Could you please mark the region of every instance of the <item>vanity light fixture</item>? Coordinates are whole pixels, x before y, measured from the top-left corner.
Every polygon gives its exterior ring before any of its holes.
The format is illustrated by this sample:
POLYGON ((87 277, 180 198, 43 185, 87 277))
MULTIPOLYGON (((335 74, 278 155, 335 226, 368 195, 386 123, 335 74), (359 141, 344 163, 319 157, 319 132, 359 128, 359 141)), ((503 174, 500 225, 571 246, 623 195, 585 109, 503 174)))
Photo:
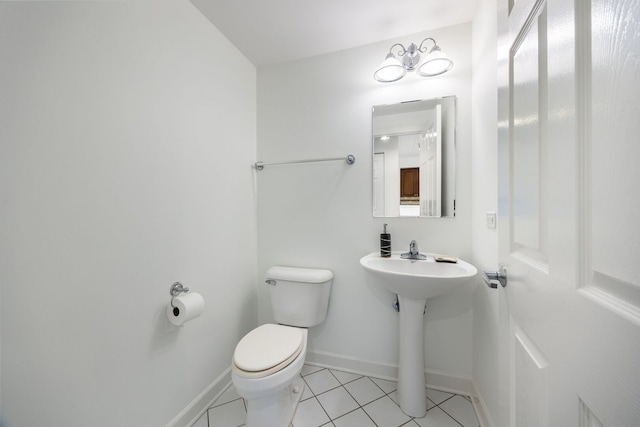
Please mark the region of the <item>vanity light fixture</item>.
POLYGON ((416 71, 420 76, 427 77, 433 77, 444 73, 450 70, 454 64, 440 48, 433 38, 425 38, 419 46, 412 42, 407 49, 402 44, 398 43, 392 45, 389 52, 381 65, 374 74, 375 80, 385 83, 397 81, 404 77, 408 71, 416 71), (403 58, 402 62, 394 55, 393 50, 397 46, 401 49, 396 53, 403 58), (428 49, 424 44, 428 41, 432 42, 434 46, 428 49), (421 63, 421 53, 425 53, 428 51, 424 61, 421 63))

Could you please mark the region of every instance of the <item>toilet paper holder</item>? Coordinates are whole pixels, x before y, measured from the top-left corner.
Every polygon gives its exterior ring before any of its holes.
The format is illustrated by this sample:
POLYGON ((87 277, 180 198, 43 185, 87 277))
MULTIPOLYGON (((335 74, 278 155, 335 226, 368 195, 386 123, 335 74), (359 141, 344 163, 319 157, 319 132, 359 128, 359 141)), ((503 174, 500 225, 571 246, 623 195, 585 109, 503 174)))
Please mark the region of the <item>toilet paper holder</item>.
POLYGON ((186 293, 190 290, 189 289, 188 287, 184 287, 180 282, 175 282, 171 285, 170 290, 170 294, 172 295, 171 304, 172 307, 175 307, 173 303, 174 298, 182 293, 186 293))

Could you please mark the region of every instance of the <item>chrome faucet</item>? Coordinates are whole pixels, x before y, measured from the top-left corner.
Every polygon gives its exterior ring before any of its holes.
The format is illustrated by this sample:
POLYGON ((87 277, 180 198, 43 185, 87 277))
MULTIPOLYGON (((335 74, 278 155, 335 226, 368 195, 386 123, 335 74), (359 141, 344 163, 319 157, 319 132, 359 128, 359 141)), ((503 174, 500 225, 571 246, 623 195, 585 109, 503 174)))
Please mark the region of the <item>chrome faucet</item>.
POLYGON ((412 240, 410 244, 409 252, 403 253, 401 254, 401 258, 405 259, 418 260, 424 260, 426 259, 426 255, 420 254, 418 249, 418 245, 416 241, 412 240))

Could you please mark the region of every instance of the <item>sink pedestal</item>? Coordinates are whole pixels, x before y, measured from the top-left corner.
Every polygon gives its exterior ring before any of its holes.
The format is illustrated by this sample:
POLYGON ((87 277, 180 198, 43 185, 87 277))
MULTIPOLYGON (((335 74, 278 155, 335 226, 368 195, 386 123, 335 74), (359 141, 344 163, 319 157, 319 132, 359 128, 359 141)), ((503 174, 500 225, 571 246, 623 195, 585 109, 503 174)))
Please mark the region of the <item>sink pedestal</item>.
POLYGON ((409 416, 420 418, 425 417, 427 407, 424 356, 424 321, 423 316, 427 299, 448 293, 464 284, 477 273, 477 269, 472 265, 460 260, 455 263, 436 262, 433 254, 427 254, 427 259, 419 260, 403 259, 400 252, 393 252, 391 257, 381 257, 377 251, 361 258, 360 263, 365 269, 373 274, 373 279, 388 291, 397 294, 400 307, 399 320, 399 351, 398 398, 401 409, 409 416))
POLYGON ((398 387, 397 393, 400 406, 403 412, 412 417, 422 418, 426 415, 427 407, 424 355, 424 323, 423 316, 427 299, 417 299, 409 298, 398 295, 400 308, 399 317, 399 364, 398 387))

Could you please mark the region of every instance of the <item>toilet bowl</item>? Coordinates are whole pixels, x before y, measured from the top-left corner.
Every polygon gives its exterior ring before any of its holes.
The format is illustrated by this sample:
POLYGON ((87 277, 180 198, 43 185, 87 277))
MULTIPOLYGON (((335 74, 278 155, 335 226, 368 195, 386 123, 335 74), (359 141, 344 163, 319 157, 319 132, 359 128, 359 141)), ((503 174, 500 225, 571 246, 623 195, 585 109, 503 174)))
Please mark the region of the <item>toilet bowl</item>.
POLYGON ((235 349, 232 362, 232 381, 239 395, 244 398, 247 404, 246 427, 289 427, 304 389, 304 382, 300 375, 306 357, 308 328, 325 321, 333 273, 329 270, 294 268, 296 267, 271 267, 266 275, 269 286, 274 319, 278 324, 264 324, 251 331, 240 340, 235 349))
MULTIPOLYGON (((307 339, 307 330, 283 325, 265 324, 250 333, 263 335, 256 338, 252 344, 246 346, 245 352, 250 346, 254 346, 261 341, 263 347, 273 347, 278 345, 279 339, 270 339, 278 328, 299 332, 299 345, 288 355, 284 351, 279 358, 283 359, 274 366, 260 370, 245 370, 249 366, 235 360, 241 358, 238 349, 249 336, 245 336, 236 349, 232 371, 232 381, 239 395, 247 400, 247 413, 246 426, 277 427, 289 426, 294 414, 295 410, 304 390, 304 383, 300 375, 306 357, 307 339), (240 368, 237 364, 241 364, 245 369, 240 368)), ((254 356, 260 355, 270 350, 255 350, 254 356)))

